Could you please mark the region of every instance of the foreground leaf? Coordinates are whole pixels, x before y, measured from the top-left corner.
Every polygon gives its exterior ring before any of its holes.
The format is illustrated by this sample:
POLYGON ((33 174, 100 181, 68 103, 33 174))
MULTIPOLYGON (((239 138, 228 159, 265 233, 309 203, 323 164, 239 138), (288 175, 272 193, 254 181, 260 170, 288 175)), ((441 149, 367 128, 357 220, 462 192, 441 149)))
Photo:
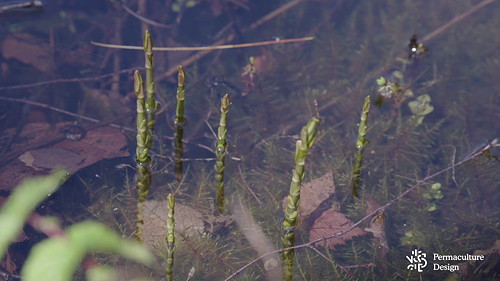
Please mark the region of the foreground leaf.
POLYGON ((17 237, 23 228, 24 224, 32 210, 50 194, 55 191, 67 174, 64 170, 59 170, 46 177, 40 177, 24 180, 21 184, 12 194, 9 199, 4 205, 0 211, 0 259, 4 255, 7 248, 17 237))
POLYGON ((145 264, 151 264, 153 257, 142 245, 135 241, 123 239, 110 229, 99 223, 90 221, 86 221, 72 226, 67 229, 66 235, 50 238, 36 245, 32 250, 23 268, 22 272, 23 280, 30 281, 67 281, 72 279, 75 270, 87 253, 96 252, 112 252, 145 264))

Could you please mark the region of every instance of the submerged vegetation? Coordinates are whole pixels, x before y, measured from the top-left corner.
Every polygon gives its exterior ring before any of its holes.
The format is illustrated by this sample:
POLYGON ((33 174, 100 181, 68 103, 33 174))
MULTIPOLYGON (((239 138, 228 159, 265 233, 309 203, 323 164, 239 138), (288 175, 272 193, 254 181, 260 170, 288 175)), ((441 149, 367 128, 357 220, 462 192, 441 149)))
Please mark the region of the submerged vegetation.
MULTIPOLYGON (((400 280, 442 280, 455 274, 448 271, 409 271, 406 257, 416 248, 429 253, 462 254, 492 250, 498 235, 499 168, 497 143, 490 141, 500 136, 498 83, 499 49, 487 36, 500 23, 493 11, 481 10, 482 16, 471 15, 467 22, 460 22, 430 39, 422 40, 454 17, 472 9, 472 1, 449 1, 436 3, 371 1, 329 3, 313 1, 278 18, 273 26, 246 33, 244 41, 266 40, 277 34, 290 38, 315 35, 314 41, 256 49, 230 50, 206 56, 183 69, 177 80, 177 97, 182 110, 174 104, 174 80, 167 73, 184 57, 155 52, 156 83, 146 78, 146 93, 155 90, 160 106, 143 101, 142 121, 137 123, 138 135, 126 130, 133 147, 137 144, 136 165, 128 158, 76 174, 92 203, 85 206, 86 215, 65 218, 72 223, 88 217, 101 221, 126 238, 136 234, 136 180, 150 185, 150 191, 140 196, 144 204, 145 245, 157 256, 157 265, 147 268, 110 255, 95 254, 93 260, 114 267, 123 277, 134 278, 136 273, 154 280, 165 278, 165 274, 174 280, 263 280, 269 277, 268 270, 276 267, 272 259, 264 259, 245 267, 263 253, 283 248, 282 238, 293 229, 295 250, 292 261, 294 278, 308 280, 400 280), (289 195, 296 141, 302 138, 301 128, 318 110, 322 120, 314 119, 314 145, 301 152, 307 158, 305 174, 293 176, 308 184, 331 172, 334 190, 305 217, 283 208, 282 200, 289 195), (324 223, 346 222, 336 232, 359 226, 369 233, 346 239, 344 244, 312 243, 309 231, 327 210, 336 219, 324 223), (259 248, 242 225, 249 225, 271 242, 264 249, 259 248), (223 121, 220 115, 230 105, 230 113, 223 121), (369 94, 374 102, 370 108, 370 101, 362 102, 369 94), (154 132, 148 119, 156 122, 154 132), (231 103, 224 95, 230 91, 231 103), (294 34, 282 32, 294 28, 294 34), (171 209, 175 196, 175 214, 171 209), (235 218, 236 212, 247 215, 235 218), (218 136, 211 127, 218 128, 218 136)), ((107 85, 83 84, 73 90, 79 98, 61 96, 51 106, 78 110, 79 114, 100 118, 127 117, 135 106, 128 106, 119 89, 109 87, 109 98, 95 95, 89 88, 107 85), (101 102, 87 102, 92 98, 101 102)), ((256 8, 245 1, 201 1, 170 11, 182 23, 196 11, 209 7, 211 12, 235 15, 256 8), (224 7, 217 11, 216 2, 224 7)), ((170 36, 190 46, 196 36, 205 39, 209 26, 199 30, 177 27, 183 32, 155 32, 155 46, 168 46, 170 36)), ((486 270, 495 263, 468 265, 462 277, 495 279, 495 274, 486 270)), ((115 56, 138 66, 145 58, 130 52, 128 56, 115 56)), ((130 80, 118 77, 117 88, 131 90, 130 80)), ((3 78, 26 84, 27 77, 15 78, 6 71, 3 78)), ((112 121, 123 128, 134 127, 129 119, 112 121)), ((62 197, 54 196, 59 204, 76 205, 62 197)), ((247 26, 258 18, 241 16, 247 26)), ((127 40, 136 42, 136 26, 127 40)), ((301 201, 311 201, 310 197, 301 196, 301 201)), ((202 19, 211 18, 201 12, 202 19)), ((160 11, 150 11, 152 17, 160 11)))

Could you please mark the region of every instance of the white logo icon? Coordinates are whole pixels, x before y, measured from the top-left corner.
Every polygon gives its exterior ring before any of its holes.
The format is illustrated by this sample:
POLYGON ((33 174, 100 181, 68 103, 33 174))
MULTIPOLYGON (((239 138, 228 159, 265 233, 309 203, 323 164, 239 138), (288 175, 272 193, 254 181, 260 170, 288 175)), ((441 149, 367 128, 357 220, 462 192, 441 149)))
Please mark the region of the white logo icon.
POLYGON ((423 268, 425 268, 427 264, 426 255, 426 253, 424 253, 420 250, 414 249, 411 256, 406 256, 406 258, 409 262, 410 263, 407 267, 407 269, 414 270, 416 269, 419 272, 423 272, 423 268))

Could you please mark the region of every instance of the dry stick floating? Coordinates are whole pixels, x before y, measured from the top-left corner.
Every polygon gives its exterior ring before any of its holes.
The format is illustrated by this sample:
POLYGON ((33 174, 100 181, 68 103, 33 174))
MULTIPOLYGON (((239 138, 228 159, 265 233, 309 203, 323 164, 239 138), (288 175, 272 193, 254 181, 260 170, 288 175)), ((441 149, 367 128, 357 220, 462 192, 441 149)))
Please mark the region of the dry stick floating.
MULTIPOLYGON (((263 258, 276 253, 303 248, 315 249, 313 244, 336 237, 339 237, 351 231, 365 221, 372 218, 376 214, 397 202, 421 185, 438 176, 463 164, 487 152, 492 148, 500 146, 498 139, 497 138, 489 142, 472 154, 463 159, 463 160, 453 164, 433 174, 427 176, 420 180, 418 180, 416 184, 410 187, 399 195, 385 204, 368 214, 345 230, 320 238, 308 242, 303 244, 266 253, 256 258, 243 266, 225 279, 223 281, 228 281, 232 279, 249 267, 263 258)), ((349 268, 353 266, 344 266, 344 268, 349 268)))
MULTIPOLYGON (((114 75, 118 73, 111 73, 93 77, 81 78, 59 79, 29 84, 1 87, 0 90, 9 89, 27 88, 45 85, 49 84, 66 83, 99 80, 106 77, 114 75)), ((249 27, 242 30, 242 33, 256 29, 268 21, 290 9, 304 1, 305 0, 294 0, 289 2, 264 16, 255 22, 249 27)), ((195 54, 181 62, 181 65, 188 66, 197 60, 215 50, 213 49, 208 49, 203 51, 202 51, 195 54)), ((173 67, 163 74, 158 81, 170 76, 177 72, 177 67, 173 67)), ((234 34, 230 34, 227 38, 217 41, 214 46, 222 45, 234 39, 234 34)), ((92 44, 105 47, 114 46, 111 44, 106 44, 95 42, 91 42, 92 44)), ((124 73, 133 71, 135 68, 121 70, 119 73, 124 73)), ((283 39, 285 40, 273 41, 267 41, 270 42, 291 43, 292 42, 283 42, 286 40, 295 40, 293 39, 283 39)), ((305 37, 303 38, 297 38, 304 42, 308 40, 301 40, 307 38, 313 41, 313 37, 305 37)), ((137 46, 131 46, 135 49, 139 50, 142 48, 137 46)), ((246 44, 252 44, 251 42, 246 44)), ((277 44, 279 43, 272 43, 277 44)))
POLYGON ((225 208, 224 181, 225 158, 227 147, 227 143, 226 139, 227 133, 227 114, 229 110, 230 102, 229 95, 225 94, 221 101, 221 105, 220 109, 221 113, 218 131, 215 153, 216 155, 216 162, 214 167, 216 172, 215 179, 216 177, 216 188, 218 209, 219 213, 223 212, 225 208))
MULTIPOLYGON (((301 37, 303 38, 281 39, 275 40, 250 43, 237 44, 219 45, 208 46, 194 47, 154 47, 153 50, 156 51, 196 51, 217 50, 243 48, 262 46, 290 43, 300 42, 313 40, 315 37, 301 37)), ((102 47, 112 48, 117 49, 138 50, 142 50, 142 47, 138 46, 120 45, 102 43, 91 41, 91 44, 102 47)))
POLYGON ((354 167, 353 174, 353 181, 352 194, 354 199, 358 200, 358 191, 360 180, 360 176, 362 165, 363 160, 364 150, 367 144, 366 136, 367 130, 367 121, 368 115, 370 108, 370 96, 367 96, 364 101, 363 107, 361 115, 360 122, 358 130, 358 137, 356 143, 356 150, 354 167))
MULTIPOLYGON (((294 228, 296 224, 298 213, 298 207, 300 196, 301 183, 305 173, 305 161, 309 153, 309 151, 316 139, 316 135, 319 119, 314 117, 301 129, 300 138, 296 143, 295 161, 296 165, 292 173, 292 179, 289 194, 287 198, 287 203, 285 211, 285 217, 283 224, 284 234, 282 240, 283 244, 283 248, 289 248, 294 246, 295 242, 294 228)), ((283 250, 283 263, 285 280, 292 280, 293 274, 294 250, 283 250)))
MULTIPOLYGON (((305 1, 303 0, 293 0, 274 10, 253 23, 249 27, 242 30, 242 33, 245 33, 249 31, 254 30, 269 21, 288 10, 305 1)), ((183 65, 185 67, 190 65, 198 60, 203 57, 209 54, 215 50, 204 50, 194 54, 181 62, 180 65, 183 65)), ((173 75, 177 72, 177 67, 173 67, 164 72, 157 81, 160 81, 173 75)), ((225 38, 218 41, 214 44, 214 46, 226 44, 235 38, 235 34, 230 34, 225 38)))
POLYGON ((174 138, 174 144, 175 156, 174 154, 175 162, 175 175, 177 182, 180 182, 182 178, 183 162, 182 164, 183 152, 183 145, 182 141, 183 135, 183 125, 185 120, 184 113, 185 87, 185 73, 182 66, 179 66, 177 94, 176 97, 177 101, 176 112, 176 116, 174 122, 176 128, 176 132, 174 138))
POLYGON ((174 196, 171 192, 167 198, 167 235, 166 239, 167 245, 167 256, 166 263, 167 261, 166 270, 166 281, 173 281, 173 265, 174 261, 175 243, 175 238, 174 234, 175 226, 174 212, 175 200, 174 196))

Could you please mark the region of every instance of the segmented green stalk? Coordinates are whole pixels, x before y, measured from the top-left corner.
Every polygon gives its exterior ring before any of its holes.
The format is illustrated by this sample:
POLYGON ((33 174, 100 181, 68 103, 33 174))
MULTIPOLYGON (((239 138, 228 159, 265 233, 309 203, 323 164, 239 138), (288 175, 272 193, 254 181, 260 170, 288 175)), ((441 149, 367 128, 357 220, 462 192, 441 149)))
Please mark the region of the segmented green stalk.
POLYGON ((144 90, 144 86, 142 77, 137 69, 134 73, 134 91, 136 95, 137 99, 137 135, 136 140, 137 138, 136 158, 137 162, 145 163, 148 159, 149 150, 148 145, 149 139, 149 135, 147 129, 147 120, 145 102, 144 90))
POLYGON ((174 231, 175 225, 174 213, 175 199, 172 193, 170 193, 167 198, 167 202, 168 206, 167 211, 167 235, 166 239, 167 245, 167 252, 166 281, 173 281, 173 265, 174 261, 175 241, 174 231))
POLYGON ((183 124, 185 120, 184 113, 185 86, 185 73, 182 66, 179 66, 178 71, 178 76, 177 99, 176 116, 174 122, 176 127, 176 131, 174 139, 175 153, 175 173, 177 181, 180 182, 182 177, 182 173, 183 167, 182 168, 183 146, 182 140, 183 136, 183 124))
MULTIPOLYGON (((150 34, 148 30, 145 31, 144 40, 145 63, 146 75, 145 87, 146 91, 146 104, 147 122, 147 126, 150 136, 152 136, 154 131, 155 123, 155 114, 157 107, 157 103, 155 99, 155 89, 153 71, 154 66, 153 53, 153 42, 150 34)), ((152 137, 148 143, 151 149, 152 145, 152 137)))
POLYGON ((226 125, 227 121, 227 114, 229 110, 230 102, 229 95, 225 94, 221 101, 221 105, 220 109, 221 113, 218 132, 215 155, 216 153, 216 161, 215 165, 216 175, 216 183, 217 197, 218 209, 221 214, 225 207, 224 184, 224 174, 225 164, 224 164, 227 145, 226 137, 227 135, 227 129, 226 125))
MULTIPOLYGON (((308 155, 309 150, 315 141, 317 129, 319 122, 318 118, 313 117, 301 131, 300 138, 296 143, 295 161, 296 165, 292 173, 292 179, 291 183, 285 211, 285 218, 283 222, 284 233, 283 242, 283 248, 293 247, 295 242, 294 227, 296 226, 298 213, 298 205, 300 198, 300 193, 301 183, 305 173, 305 161, 308 155)), ((292 280, 294 254, 294 250, 283 251, 283 261, 285 280, 292 280)))
POLYGON ((137 177, 137 181, 136 185, 138 193, 137 210, 136 208, 137 216, 136 237, 140 240, 142 236, 141 231, 143 224, 143 219, 142 206, 141 206, 146 199, 151 183, 151 175, 148 166, 150 161, 149 154, 150 148, 151 148, 149 139, 151 138, 147 129, 147 118, 145 102, 143 80, 138 70, 134 71, 134 90, 137 97, 137 140, 136 157, 137 177))
POLYGON ((177 101, 176 114, 175 121, 174 119, 175 124, 183 123, 185 121, 184 112, 185 89, 185 74, 184 70, 182 66, 178 66, 178 78, 177 97, 176 95, 177 101))
POLYGON ((151 182, 151 176, 148 167, 150 160, 149 154, 151 147, 151 141, 150 143, 151 136, 147 129, 147 115, 145 111, 145 103, 142 78, 139 71, 134 71, 134 88, 137 98, 137 146, 136 151, 137 173, 138 202, 142 202, 145 201, 151 182))
POLYGON ((147 197, 151 184, 151 174, 149 168, 150 160, 149 153, 153 145, 152 138, 154 131, 155 117, 155 113, 157 106, 154 95, 153 66, 153 55, 152 51, 153 45, 150 33, 146 30, 144 38, 144 47, 146 63, 145 62, 146 72, 146 85, 144 86, 142 77, 138 71, 134 71, 134 88, 137 98, 137 146, 136 150, 137 182, 136 186, 138 191, 136 236, 139 240, 142 239, 141 230, 144 222, 143 219, 142 206, 147 197), (144 87, 146 87, 146 97, 144 94, 144 87))
POLYGON ((370 96, 367 96, 364 101, 363 107, 361 115, 360 122, 358 130, 358 137, 356 143, 356 150, 354 167, 353 174, 353 182, 352 193, 353 197, 357 200, 359 196, 358 191, 359 190, 360 176, 364 154, 364 149, 367 144, 366 136, 367 130, 367 123, 368 115, 370 108, 370 96))

